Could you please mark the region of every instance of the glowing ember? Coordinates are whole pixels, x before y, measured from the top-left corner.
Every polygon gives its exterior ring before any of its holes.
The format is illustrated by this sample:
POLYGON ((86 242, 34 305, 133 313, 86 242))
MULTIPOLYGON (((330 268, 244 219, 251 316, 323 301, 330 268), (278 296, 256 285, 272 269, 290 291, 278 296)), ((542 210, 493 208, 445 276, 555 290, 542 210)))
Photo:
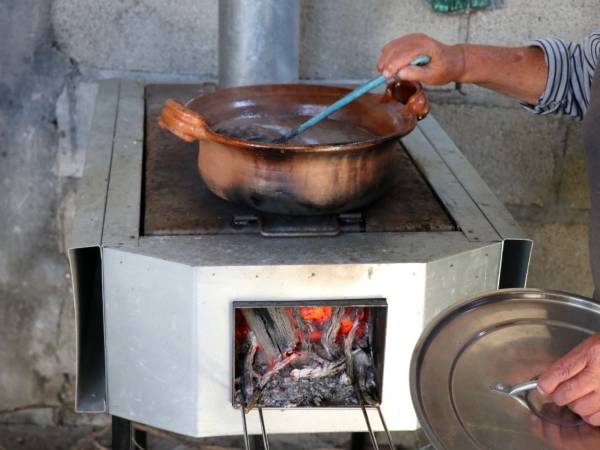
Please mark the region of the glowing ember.
POLYGON ((340 332, 344 334, 344 335, 348 334, 351 330, 353 325, 353 321, 349 318, 345 317, 341 319, 340 324, 340 332))
MULTIPOLYGON (((339 332, 343 335, 347 335, 351 330, 353 326, 353 320, 351 316, 351 309, 347 309, 344 315, 340 321, 340 327, 339 332)), ((357 332, 357 336, 361 337, 364 332, 367 319, 367 312, 364 308, 360 310, 358 317, 359 323, 357 332)))
POLYGON ((235 337, 237 342, 240 343, 244 342, 248 333, 250 329, 243 315, 240 310, 235 310, 235 321, 236 325, 235 330, 235 337))
POLYGON ((309 340, 314 341, 320 340, 322 336, 322 331, 320 330, 312 330, 309 334, 309 340))
POLYGON ((298 309, 302 318, 307 321, 314 322, 324 322, 330 318, 332 314, 332 307, 302 307, 298 309))

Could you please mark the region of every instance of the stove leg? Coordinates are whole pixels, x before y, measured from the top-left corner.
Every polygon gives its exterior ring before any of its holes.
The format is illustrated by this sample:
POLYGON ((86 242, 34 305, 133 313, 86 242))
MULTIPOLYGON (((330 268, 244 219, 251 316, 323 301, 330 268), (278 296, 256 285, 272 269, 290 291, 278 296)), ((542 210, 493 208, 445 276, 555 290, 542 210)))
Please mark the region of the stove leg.
POLYGON ((139 450, 139 448, 146 450, 148 449, 147 440, 147 433, 144 431, 135 428, 134 433, 134 437, 135 441, 138 445, 138 450, 139 450))
POLYGON ((145 431, 139 430, 135 430, 130 420, 114 416, 112 416, 112 450, 132 450, 147 449, 147 436, 145 431), (134 439, 137 444, 137 446, 134 444, 134 439))
POLYGON ((364 450, 372 448, 369 435, 368 433, 351 433, 351 450, 364 450))
POLYGON ((262 435, 252 435, 250 436, 251 448, 254 450, 259 450, 264 448, 263 442, 262 435))

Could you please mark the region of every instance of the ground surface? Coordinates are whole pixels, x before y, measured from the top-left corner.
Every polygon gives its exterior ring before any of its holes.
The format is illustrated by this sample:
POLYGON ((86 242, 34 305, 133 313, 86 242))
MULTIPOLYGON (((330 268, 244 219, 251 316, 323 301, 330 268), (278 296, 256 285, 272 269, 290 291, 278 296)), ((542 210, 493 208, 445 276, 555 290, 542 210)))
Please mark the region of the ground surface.
MULTIPOLYGON (((88 426, 68 427, 43 427, 35 425, 10 425, 0 425, 0 450, 109 450, 111 446, 111 438, 110 427, 97 428, 88 426)), ((150 450, 241 450, 243 445, 240 437, 192 440, 154 430, 148 435, 148 446, 150 450)), ((318 435, 274 436, 270 437, 270 449, 275 450, 323 450, 350 449, 350 434, 322 434, 318 435)), ((405 432, 407 433, 394 433, 394 440, 398 450, 433 450, 421 433, 405 432)), ((379 435, 382 450, 389 448, 383 444, 384 437, 379 435)), ((262 445, 256 444, 253 449, 262 449, 262 445)))

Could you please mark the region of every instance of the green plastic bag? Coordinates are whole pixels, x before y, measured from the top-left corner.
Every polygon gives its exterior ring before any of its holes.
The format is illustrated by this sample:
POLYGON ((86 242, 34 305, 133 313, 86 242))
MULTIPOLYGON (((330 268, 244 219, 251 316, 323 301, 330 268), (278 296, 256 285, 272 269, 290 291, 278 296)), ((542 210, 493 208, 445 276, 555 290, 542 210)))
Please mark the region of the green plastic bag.
POLYGON ((426 0, 436 12, 448 13, 462 11, 472 9, 476 9, 487 8, 493 6, 499 6, 497 0, 430 0, 426 0))

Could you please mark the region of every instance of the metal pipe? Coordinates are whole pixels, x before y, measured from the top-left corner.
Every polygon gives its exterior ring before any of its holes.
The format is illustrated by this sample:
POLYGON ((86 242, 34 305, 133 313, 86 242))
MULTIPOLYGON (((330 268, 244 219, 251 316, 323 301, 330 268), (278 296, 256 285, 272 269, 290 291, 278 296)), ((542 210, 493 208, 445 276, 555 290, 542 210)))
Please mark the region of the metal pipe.
POLYGON ((228 87, 246 85, 294 82, 298 80, 299 72, 299 42, 300 4, 299 0, 219 0, 219 83, 221 87, 228 87))

